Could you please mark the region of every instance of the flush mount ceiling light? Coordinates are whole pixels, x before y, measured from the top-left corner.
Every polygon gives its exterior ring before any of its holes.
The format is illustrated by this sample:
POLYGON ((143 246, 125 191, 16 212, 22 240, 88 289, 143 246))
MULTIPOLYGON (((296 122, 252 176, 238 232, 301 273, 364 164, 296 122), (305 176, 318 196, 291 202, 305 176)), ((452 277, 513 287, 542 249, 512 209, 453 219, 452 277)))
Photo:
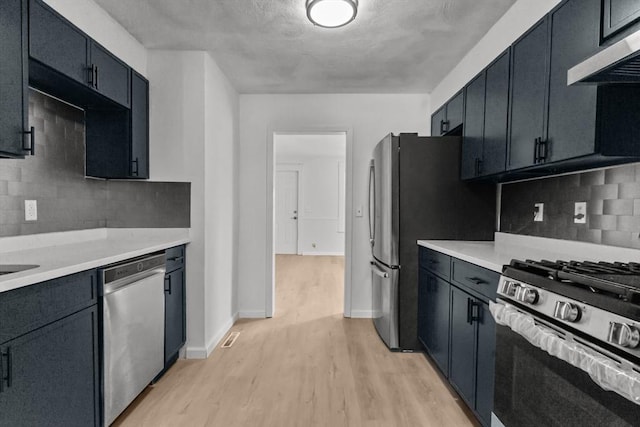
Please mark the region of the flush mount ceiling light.
POLYGON ((326 28, 337 28, 346 25, 355 19, 357 12, 358 0, 307 0, 306 5, 308 19, 315 25, 326 28))

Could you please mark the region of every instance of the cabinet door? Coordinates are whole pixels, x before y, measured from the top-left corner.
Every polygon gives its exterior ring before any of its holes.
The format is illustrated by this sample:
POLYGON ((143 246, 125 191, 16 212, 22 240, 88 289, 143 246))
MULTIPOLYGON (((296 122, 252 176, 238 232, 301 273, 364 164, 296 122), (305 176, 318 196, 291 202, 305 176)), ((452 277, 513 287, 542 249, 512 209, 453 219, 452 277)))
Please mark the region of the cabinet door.
POLYGON ((548 126, 548 161, 555 161, 573 158, 594 153, 596 149, 596 127, 597 85, 577 85, 567 86, 567 70, 595 52, 599 45, 599 33, 598 18, 600 10, 600 0, 567 1, 550 15, 551 28, 550 78, 548 126))
POLYGON ((124 63, 94 41, 91 41, 91 65, 92 75, 91 79, 94 89, 108 98, 126 107, 130 106, 130 68, 124 63))
POLYGON ((640 0, 603 0, 602 21, 602 37, 605 39, 620 31, 630 25, 634 23, 640 19, 640 0))
POLYGON ((484 425, 491 425, 491 413, 493 409, 494 376, 495 370, 495 341, 496 327, 495 322, 489 311, 489 305, 476 299, 478 310, 477 331, 477 365, 476 388, 476 411, 484 425))
POLYGON ((449 380, 470 407, 474 408, 475 398, 475 377, 476 373, 475 356, 476 336, 475 327, 471 321, 472 304, 474 300, 470 295, 460 290, 456 286, 451 286, 451 334, 450 363, 449 380))
POLYGON ((88 84, 89 69, 87 60, 88 50, 88 38, 81 32, 47 6, 40 0, 30 0, 29 56, 33 58, 68 77, 83 84, 88 84))
POLYGON ((26 0, 7 0, 0 2, 0 139, 0 157, 9 156, 9 157, 22 156, 26 153, 23 149, 25 135, 22 133, 27 129, 28 105, 27 27, 27 7, 26 0))
POLYGON ((445 132, 447 133, 457 128, 463 124, 464 108, 464 92, 460 92, 453 98, 447 103, 446 110, 446 119, 445 132))
POLYGON ((522 38, 513 45, 512 52, 511 97, 510 138, 508 166, 509 170, 533 165, 537 138, 545 138, 544 130, 545 118, 545 107, 547 100, 548 18, 546 18, 537 24, 522 38))
POLYGON ((185 307, 185 294, 184 267, 169 273, 165 277, 165 363, 175 356, 186 340, 185 307))
POLYGON ((440 136, 444 134, 446 107, 444 106, 437 111, 432 115, 431 120, 431 136, 440 136))
POLYGON ((0 424, 10 426, 36 426, 41 425, 82 427, 99 425, 99 389, 98 385, 99 371, 98 359, 97 308, 93 306, 0 346, 2 354, 0 378, 3 378, 0 393, 0 424))
POLYGON ((149 176, 148 157, 149 137, 149 112, 148 108, 149 96, 149 85, 147 80, 140 75, 132 71, 131 96, 131 176, 137 178, 142 178, 147 179, 149 176))
POLYGON ((449 316, 450 300, 449 283, 427 272, 427 292, 425 308, 425 325, 426 343, 431 356, 445 375, 448 375, 449 345, 449 316))
POLYGON ((468 84, 466 88, 466 99, 462 147, 461 168, 461 179, 468 179, 476 177, 480 172, 480 163, 482 159, 484 132, 485 112, 485 73, 483 72, 468 84))
MULTIPOLYGON (((490 175, 505 171, 506 163, 509 84, 510 58, 510 49, 486 69, 486 91, 483 152, 480 176, 490 175)), ((465 129, 467 124, 465 120, 465 129)))
POLYGON ((428 289, 429 284, 428 273, 424 268, 419 268, 418 283, 418 336, 419 340, 425 348, 427 347, 428 337, 427 317, 428 289))

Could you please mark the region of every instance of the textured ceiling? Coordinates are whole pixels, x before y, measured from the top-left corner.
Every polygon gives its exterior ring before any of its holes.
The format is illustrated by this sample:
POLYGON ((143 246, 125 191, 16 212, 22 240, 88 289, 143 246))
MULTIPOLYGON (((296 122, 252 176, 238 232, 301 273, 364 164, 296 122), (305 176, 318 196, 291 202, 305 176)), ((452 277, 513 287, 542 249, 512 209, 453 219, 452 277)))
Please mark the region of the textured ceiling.
POLYGON ((429 93, 516 0, 361 0, 357 19, 345 27, 334 29, 315 27, 307 20, 304 0, 94 0, 148 48, 202 50, 210 51, 223 71, 240 93, 429 93))

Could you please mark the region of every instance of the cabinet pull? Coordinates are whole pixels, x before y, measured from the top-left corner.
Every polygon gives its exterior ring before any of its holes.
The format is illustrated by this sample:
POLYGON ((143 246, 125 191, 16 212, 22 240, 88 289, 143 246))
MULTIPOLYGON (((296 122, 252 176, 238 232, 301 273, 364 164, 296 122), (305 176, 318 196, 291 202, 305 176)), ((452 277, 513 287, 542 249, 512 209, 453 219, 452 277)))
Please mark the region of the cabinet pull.
POLYGON ((444 129, 444 131, 442 133, 448 132, 450 130, 449 128, 449 124, 450 124, 449 120, 445 120, 447 121, 443 121, 444 129))
POLYGON ((467 322, 468 324, 472 324, 472 302, 471 298, 467 298, 467 322))
POLYGON ((132 172, 131 172, 133 176, 138 176, 139 172, 139 164, 138 157, 136 157, 135 160, 132 160, 132 172), (133 164, 135 164, 135 171, 133 168, 133 164))
POLYGON ((10 388, 12 385, 12 356, 11 349, 12 348, 8 347, 5 352, 0 352, 0 393, 4 392, 4 384, 6 381, 6 388, 10 388), (6 369, 6 376, 2 369, 3 363, 2 359, 7 358, 6 369))
POLYGON ((172 294, 172 286, 171 275, 167 275, 166 277, 165 275, 165 283, 168 283, 168 287, 165 287, 164 292, 170 295, 172 294))
POLYGON ((539 159, 539 142, 540 144, 539 138, 535 138, 534 143, 534 154, 533 163, 536 164, 538 163, 539 159))
POLYGON ((476 285, 486 284, 487 283, 486 281, 476 277, 465 277, 466 280, 475 284, 476 285))
POLYGON ((479 175, 483 173, 483 160, 478 158, 477 161, 477 175, 479 175))
POLYGON ((27 151, 31 154, 29 155, 34 155, 35 153, 35 128, 32 126, 29 131, 23 131, 23 135, 30 135, 29 139, 30 141, 30 145, 29 147, 25 147, 23 143, 23 151, 27 151))
POLYGON ((542 163, 546 161, 547 157, 547 145, 548 141, 543 141, 542 138, 539 138, 538 147, 538 161, 542 163))
POLYGON ((91 87, 95 88, 95 65, 92 64, 91 66, 87 68, 88 74, 88 83, 91 87))
POLYGON ((172 261, 183 260, 184 258, 184 256, 177 256, 175 257, 167 258, 167 261, 172 261))
POLYGON ((445 132, 444 129, 444 122, 445 124, 444 120, 441 120, 440 123, 440 135, 441 135, 445 132))
POLYGON ((480 310, 480 306, 478 302, 473 301, 472 300, 470 304, 471 308, 470 321, 469 323, 472 325, 474 321, 480 321, 481 319, 480 310))
POLYGON ((94 69, 95 79, 94 77, 95 85, 95 89, 98 90, 99 88, 99 73, 98 75, 99 70, 97 64, 94 69))

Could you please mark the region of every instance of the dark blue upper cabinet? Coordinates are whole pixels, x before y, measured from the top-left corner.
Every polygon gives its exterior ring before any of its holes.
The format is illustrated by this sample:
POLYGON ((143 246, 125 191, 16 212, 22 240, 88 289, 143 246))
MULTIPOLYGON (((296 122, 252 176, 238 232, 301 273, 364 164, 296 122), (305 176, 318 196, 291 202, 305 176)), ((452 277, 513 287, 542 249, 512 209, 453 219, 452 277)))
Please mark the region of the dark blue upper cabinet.
POLYGON ((486 74, 484 71, 466 86, 466 99, 462 147, 461 168, 461 177, 463 180, 477 177, 480 172, 481 163, 483 158, 484 127, 485 121, 485 112, 486 74))
POLYGON ((130 106, 130 68, 120 60, 47 5, 41 0, 30 0, 29 19, 29 57, 34 61, 31 79, 34 86, 74 104, 84 107, 107 103, 95 98, 94 94, 98 93, 110 101, 125 107, 130 106), (53 74, 42 69, 42 67, 56 72, 53 74), (79 85, 74 87, 71 81, 79 85))
POLYGON ((28 32, 27 0, 3 0, 0 4, 0 141, 0 157, 22 157, 29 152, 30 144, 25 140, 28 123, 28 57, 27 48, 28 32))
POLYGON ((640 21, 640 0, 602 0, 602 39, 605 40, 628 27, 640 21))
POLYGON ((75 81, 84 85, 89 83, 88 53, 89 45, 89 38, 81 31, 59 15, 40 0, 30 0, 29 17, 30 24, 29 35, 29 56, 52 69, 75 81))
POLYGON ((510 131, 507 169, 512 170, 537 164, 540 160, 537 150, 539 146, 539 141, 546 139, 545 129, 548 67, 548 19, 546 18, 539 22, 512 46, 512 70, 510 100, 510 131))
POLYGON ((440 136, 446 133, 444 129, 445 124, 446 120, 446 108, 447 107, 443 106, 432 115, 431 120, 431 136, 440 136))
POLYGON ((94 41, 92 40, 90 44, 90 64, 89 68, 90 76, 89 83, 95 90, 110 99, 126 107, 130 106, 130 69, 127 65, 94 41))
POLYGON ((143 77, 134 71, 132 71, 131 84, 131 133, 130 166, 130 177, 147 179, 149 176, 149 162, 148 158, 149 136, 149 82, 143 77))
POLYGON ((452 134, 460 134, 458 132, 463 123, 464 109, 464 91, 460 91, 436 112, 432 114, 431 121, 431 136, 440 136, 452 134))

